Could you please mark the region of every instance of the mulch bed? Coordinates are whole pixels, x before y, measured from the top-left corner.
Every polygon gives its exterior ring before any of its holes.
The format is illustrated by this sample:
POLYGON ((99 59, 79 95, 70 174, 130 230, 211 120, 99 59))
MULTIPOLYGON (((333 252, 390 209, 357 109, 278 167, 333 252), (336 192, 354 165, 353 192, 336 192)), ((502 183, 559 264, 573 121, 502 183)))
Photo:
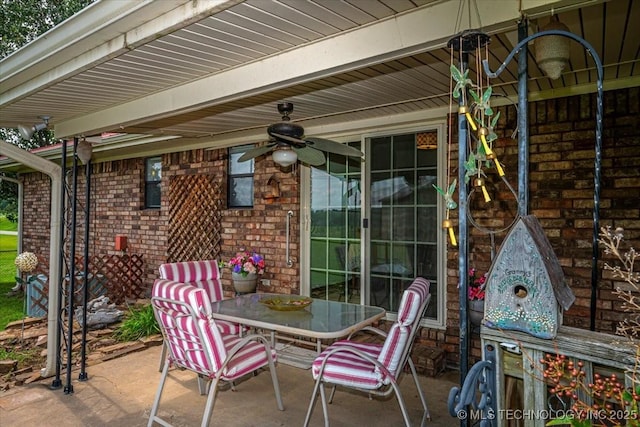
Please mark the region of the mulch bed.
MULTIPOLYGON (((46 379, 41 376, 41 371, 46 365, 47 341, 56 337, 47 337, 47 318, 27 318, 9 323, 4 331, 0 331, 0 348, 10 352, 19 352, 28 356, 23 361, 11 360, 0 360, 0 392, 15 386, 19 386, 46 379)), ((131 342, 119 342, 113 338, 113 333, 121 322, 110 324, 107 328, 87 331, 87 339, 85 351, 86 359, 86 366, 93 365, 154 346, 163 344, 161 335, 155 335, 131 342)), ((74 321, 74 329, 72 351, 72 370, 79 370, 81 365, 81 350, 82 330, 79 324, 74 321)), ((66 372, 66 332, 64 337, 61 341, 63 345, 61 371, 66 372)))

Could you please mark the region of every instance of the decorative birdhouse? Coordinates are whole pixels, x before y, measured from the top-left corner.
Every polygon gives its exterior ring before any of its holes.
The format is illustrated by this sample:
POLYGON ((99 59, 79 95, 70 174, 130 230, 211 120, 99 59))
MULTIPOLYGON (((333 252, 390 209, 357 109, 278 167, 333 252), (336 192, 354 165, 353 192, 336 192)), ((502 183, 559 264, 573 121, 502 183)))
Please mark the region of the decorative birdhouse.
POLYGON ((534 216, 529 215, 519 218, 505 239, 496 258, 493 263, 487 278, 484 322, 486 326, 499 329, 515 330, 528 333, 539 338, 550 339, 554 338, 561 323, 562 308, 566 310, 573 304, 575 297, 565 282, 561 267, 541 226, 534 216))

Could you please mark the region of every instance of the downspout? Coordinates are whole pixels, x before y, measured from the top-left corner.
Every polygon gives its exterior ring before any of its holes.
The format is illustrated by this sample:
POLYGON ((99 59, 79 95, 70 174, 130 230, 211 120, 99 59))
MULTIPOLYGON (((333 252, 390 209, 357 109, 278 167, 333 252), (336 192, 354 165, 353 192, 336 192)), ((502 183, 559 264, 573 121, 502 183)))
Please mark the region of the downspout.
MULTIPOLYGON (((0 139, 0 155, 4 155, 10 158, 49 176, 51 181, 50 232, 49 267, 48 315, 47 337, 54 337, 57 332, 58 326, 57 322, 60 302, 58 296, 60 273, 59 261, 60 257, 60 223, 61 183, 62 179, 60 166, 5 141, 0 139)), ((55 368, 55 356, 57 352, 54 339, 47 339, 47 356, 46 365, 40 373, 44 378, 53 375, 55 368)))
MULTIPOLYGON (((23 182, 17 179, 4 176, 0 176, 0 181, 6 181, 15 183, 18 187, 18 228, 17 251, 18 255, 23 252, 23 242, 22 238, 23 232, 23 197, 24 199, 23 190, 23 182)), ((12 290, 18 290, 22 284, 18 282, 12 290)), ((16 277, 19 277, 19 271, 16 267, 16 277)))

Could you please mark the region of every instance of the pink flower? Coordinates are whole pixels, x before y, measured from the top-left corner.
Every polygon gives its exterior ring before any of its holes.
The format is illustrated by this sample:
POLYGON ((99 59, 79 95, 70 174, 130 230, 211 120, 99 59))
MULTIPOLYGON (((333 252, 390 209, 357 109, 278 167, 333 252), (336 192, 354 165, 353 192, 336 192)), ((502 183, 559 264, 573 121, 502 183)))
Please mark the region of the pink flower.
POLYGON ((474 268, 470 268, 468 272, 469 272, 468 288, 468 296, 469 300, 484 300, 485 296, 485 285, 487 278, 487 273, 482 274, 478 278, 476 275, 478 271, 474 268))
POLYGON ((255 252, 249 252, 242 250, 232 258, 227 263, 221 262, 219 266, 230 268, 235 273, 241 274, 243 276, 254 273, 261 274, 264 272, 265 264, 263 257, 255 252))

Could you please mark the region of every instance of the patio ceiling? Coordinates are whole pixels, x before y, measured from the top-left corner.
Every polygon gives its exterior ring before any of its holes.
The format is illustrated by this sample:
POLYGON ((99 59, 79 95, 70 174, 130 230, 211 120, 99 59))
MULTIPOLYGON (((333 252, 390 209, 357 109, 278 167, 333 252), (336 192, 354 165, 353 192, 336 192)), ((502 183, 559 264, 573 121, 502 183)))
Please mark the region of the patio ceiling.
MULTIPOLYGON (((449 107, 451 52, 445 45, 453 35, 468 28, 480 28, 492 36, 488 49, 490 67, 495 71, 517 43, 517 22, 522 13, 530 19, 530 35, 549 22, 552 12, 573 32, 591 44, 604 63, 605 89, 640 86, 640 31, 632 19, 640 17, 640 2, 631 0, 556 0, 215 0, 196 2, 183 0, 141 1, 126 0, 97 3, 0 62, 0 127, 39 123, 38 116, 48 115, 57 137, 94 136, 106 131, 137 135, 117 139, 101 148, 106 152, 127 145, 123 155, 142 150, 186 149, 195 146, 214 147, 265 140, 267 125, 280 120, 275 104, 286 101, 295 103, 292 119, 304 126, 308 135, 332 137, 356 128, 369 129, 387 121, 425 120, 430 117, 442 118, 449 107)), ((535 62, 533 45, 529 50, 529 99, 541 99, 595 91, 595 63, 582 46, 572 41, 569 67, 557 81, 545 78, 535 62)), ((513 61, 499 77, 491 81, 494 91, 507 97, 506 103, 517 99, 517 61, 513 61)))

